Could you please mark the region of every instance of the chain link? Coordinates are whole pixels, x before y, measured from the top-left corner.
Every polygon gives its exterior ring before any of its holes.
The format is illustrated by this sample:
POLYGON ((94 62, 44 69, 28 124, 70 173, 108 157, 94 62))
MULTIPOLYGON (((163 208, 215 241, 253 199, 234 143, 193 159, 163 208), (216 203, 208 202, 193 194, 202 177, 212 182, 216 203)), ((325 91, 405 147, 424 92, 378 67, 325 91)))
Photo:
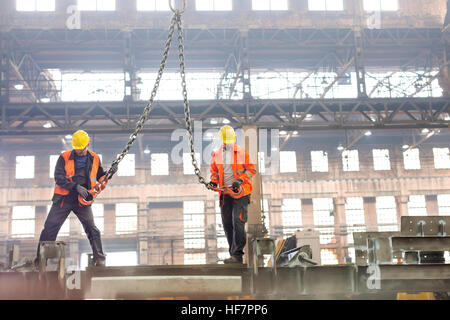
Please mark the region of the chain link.
POLYGON ((181 17, 182 12, 176 10, 172 18, 169 29, 169 33, 159 70, 158 75, 149 100, 142 114, 138 120, 135 131, 131 134, 130 139, 123 150, 113 162, 110 168, 106 174, 108 180, 112 178, 114 170, 127 154, 134 143, 138 135, 141 131, 147 119, 149 114, 153 108, 153 102, 158 90, 168 57, 176 23, 177 26, 178 36, 178 43, 180 66, 180 71, 182 82, 182 90, 184 102, 184 108, 186 127, 188 132, 190 147, 190 152, 195 175, 197 176, 200 183, 205 185, 209 190, 209 185, 201 175, 198 163, 195 157, 195 152, 193 135, 187 91, 185 72, 185 65, 184 52, 183 37, 181 17))
POLYGON ((154 99, 157 93, 164 70, 169 53, 174 32, 175 25, 177 21, 177 16, 178 15, 174 14, 171 20, 168 38, 165 45, 165 50, 164 50, 162 59, 156 80, 149 100, 142 114, 138 120, 135 131, 130 135, 130 139, 123 150, 119 155, 113 162, 111 166, 106 175, 107 179, 111 179, 114 174, 114 170, 127 154, 134 143, 138 135, 142 130, 147 119, 149 114, 153 108, 154 99))
POLYGON ((189 103, 187 95, 187 89, 185 73, 185 59, 184 55, 183 34, 182 23, 180 14, 176 14, 177 27, 178 35, 178 44, 180 65, 180 69, 182 89, 183 96, 184 102, 184 108, 186 128, 188 132, 189 141, 190 147, 190 153, 192 161, 192 165, 194 166, 194 172, 198 179, 199 183, 204 184, 209 190, 209 185, 201 174, 198 165, 195 155, 194 140, 193 136, 191 119, 189 103))

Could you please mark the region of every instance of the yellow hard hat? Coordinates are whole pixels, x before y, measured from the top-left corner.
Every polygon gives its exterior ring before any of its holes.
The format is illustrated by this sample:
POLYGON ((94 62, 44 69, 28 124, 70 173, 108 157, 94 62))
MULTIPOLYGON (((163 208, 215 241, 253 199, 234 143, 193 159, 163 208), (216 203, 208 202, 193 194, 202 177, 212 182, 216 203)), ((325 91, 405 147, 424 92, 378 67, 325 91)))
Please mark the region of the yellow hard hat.
POLYGON ((219 137, 224 144, 234 144, 236 141, 236 136, 234 130, 231 126, 227 125, 223 126, 222 126, 218 134, 219 137))
POLYGON ((81 130, 79 130, 75 132, 72 137, 72 147, 77 150, 82 150, 88 146, 90 139, 88 135, 85 131, 81 130))

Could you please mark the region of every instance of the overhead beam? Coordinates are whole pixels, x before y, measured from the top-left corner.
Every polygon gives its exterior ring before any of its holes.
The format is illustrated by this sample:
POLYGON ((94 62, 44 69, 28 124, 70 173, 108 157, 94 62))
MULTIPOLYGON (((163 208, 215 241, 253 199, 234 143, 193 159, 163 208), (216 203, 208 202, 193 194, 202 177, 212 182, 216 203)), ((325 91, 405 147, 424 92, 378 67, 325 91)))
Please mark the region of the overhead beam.
MULTIPOLYGON (((192 121, 203 121, 204 129, 217 126, 210 124, 209 119, 228 118, 233 126, 239 127, 250 125, 262 128, 278 128, 284 130, 337 130, 350 129, 354 130, 422 128, 439 129, 449 128, 450 120, 446 114, 449 108, 448 100, 444 98, 401 98, 397 99, 352 99, 294 100, 290 99, 268 100, 249 100, 244 102, 240 100, 194 100, 190 102, 192 121), (313 116, 307 118, 308 113, 313 116)), ((92 131, 113 133, 128 132, 133 128, 146 103, 141 101, 130 104, 122 101, 115 102, 66 102, 33 104, 23 103, 11 103, 3 105, 0 135, 21 134, 53 134, 57 132, 70 133, 74 126, 88 128, 92 131), (58 127, 46 129, 42 128, 42 121, 51 121, 58 127), (26 126, 19 128, 10 125, 17 121, 25 122, 26 126)), ((164 101, 160 108, 155 108, 144 126, 145 132, 168 131, 185 127, 183 101, 164 101)))

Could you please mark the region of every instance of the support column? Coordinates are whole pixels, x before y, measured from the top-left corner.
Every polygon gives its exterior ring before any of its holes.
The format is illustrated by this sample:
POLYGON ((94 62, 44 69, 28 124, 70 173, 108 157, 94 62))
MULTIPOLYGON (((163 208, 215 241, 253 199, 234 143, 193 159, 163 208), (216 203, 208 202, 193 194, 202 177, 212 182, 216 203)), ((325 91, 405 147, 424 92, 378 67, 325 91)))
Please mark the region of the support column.
POLYGON ((301 202, 302 206, 301 210, 302 214, 302 225, 304 226, 304 230, 313 229, 314 229, 313 205, 312 199, 302 199, 301 202))
MULTIPOLYGON (((9 97, 10 89, 9 91, 10 74, 9 70, 10 66, 9 59, 10 61, 9 42, 7 33, 2 31, 0 34, 0 104, 2 107, 9 102, 9 97)), ((3 121, 4 115, 2 113, 2 127, 5 127, 6 123, 3 121)), ((1 112, 4 113, 4 111, 1 112)))
POLYGON ((138 224, 137 228, 138 248, 138 264, 149 264, 148 251, 148 234, 147 236, 148 224, 149 210, 146 202, 138 202, 138 224))
POLYGON ((264 226, 262 222, 261 205, 262 193, 262 187, 258 164, 258 131, 257 127, 243 126, 244 136, 244 140, 239 144, 247 150, 255 166, 257 172, 252 181, 253 188, 251 196, 251 201, 248 207, 247 236, 247 243, 245 251, 245 258, 249 266, 252 260, 252 256, 250 252, 252 239, 257 238, 264 237, 264 226))
POLYGON ((132 39, 131 32, 127 32, 124 41, 124 101, 138 101, 139 99, 140 92, 137 86, 137 71, 135 61, 135 54, 132 39))
POLYGON ((397 220, 398 225, 398 229, 400 232, 400 228, 401 218, 403 216, 408 216, 408 206, 409 196, 398 196, 396 197, 397 211, 397 215, 398 219, 397 220))
POLYGON ((332 199, 334 200, 334 209, 335 231, 336 247, 337 256, 339 264, 344 263, 344 257, 345 255, 344 250, 344 246, 348 243, 345 235, 346 231, 345 207, 346 199, 342 197, 332 199))
POLYGON ((250 73, 249 50, 248 34, 248 30, 244 30, 246 31, 241 31, 240 48, 240 55, 239 59, 241 63, 241 79, 243 86, 243 98, 246 100, 250 100, 252 97, 251 88, 250 73))
POLYGON ((378 222, 376 208, 376 198, 374 197, 365 197, 364 200, 364 211, 366 228, 366 232, 377 232, 378 230, 378 222))
POLYGON ((206 264, 212 264, 217 262, 218 258, 217 238, 216 223, 215 200, 207 200, 205 210, 205 242, 206 264))
POLYGON ((354 1, 354 24, 353 31, 354 35, 355 55, 355 68, 357 81, 358 95, 359 98, 367 98, 364 61, 364 48, 363 37, 362 33, 364 12, 362 5, 362 1, 354 1))

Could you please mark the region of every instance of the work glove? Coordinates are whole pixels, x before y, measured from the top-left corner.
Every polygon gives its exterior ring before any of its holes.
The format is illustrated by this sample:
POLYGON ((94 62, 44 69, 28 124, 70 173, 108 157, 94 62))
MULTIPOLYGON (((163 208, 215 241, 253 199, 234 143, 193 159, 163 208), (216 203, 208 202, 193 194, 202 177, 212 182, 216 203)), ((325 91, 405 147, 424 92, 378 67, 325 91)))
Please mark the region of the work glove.
POLYGON ((217 188, 217 183, 213 182, 212 180, 211 183, 210 181, 208 186, 211 188, 217 188))
POLYGON ((244 181, 240 179, 236 179, 238 180, 234 181, 231 187, 233 191, 233 192, 237 193, 238 192, 240 187, 243 182, 244 181))
POLYGON ((88 190, 84 187, 80 185, 77 185, 76 188, 77 192, 84 198, 82 199, 86 199, 89 195, 89 194, 88 190))

